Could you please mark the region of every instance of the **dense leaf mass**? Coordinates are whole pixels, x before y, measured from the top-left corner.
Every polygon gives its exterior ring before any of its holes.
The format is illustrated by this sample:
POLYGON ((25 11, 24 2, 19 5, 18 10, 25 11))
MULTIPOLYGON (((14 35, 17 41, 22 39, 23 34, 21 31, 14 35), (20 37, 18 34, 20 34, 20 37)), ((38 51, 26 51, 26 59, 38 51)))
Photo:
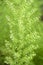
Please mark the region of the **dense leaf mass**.
POLYGON ((42 11, 42 7, 41 9, 40 7, 42 2, 43 5, 42 1, 43 2, 42 0, 0 0, 0 65, 43 65, 43 22, 42 21, 43 17, 40 16, 43 14, 43 12, 40 11, 42 11), (40 19, 41 17, 41 21, 40 19))

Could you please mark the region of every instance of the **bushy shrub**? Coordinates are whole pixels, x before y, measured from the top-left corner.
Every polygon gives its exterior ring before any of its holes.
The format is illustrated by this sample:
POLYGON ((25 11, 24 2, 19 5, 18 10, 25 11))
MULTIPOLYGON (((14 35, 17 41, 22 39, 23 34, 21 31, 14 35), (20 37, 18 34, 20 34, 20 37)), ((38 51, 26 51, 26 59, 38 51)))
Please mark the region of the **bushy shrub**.
POLYGON ((0 0, 0 16, 1 14, 0 21, 0 65, 36 65, 34 64, 39 65, 38 60, 39 62, 38 58, 41 60, 40 61, 41 61, 40 64, 41 65, 43 65, 41 63, 43 61, 43 58, 42 61, 41 59, 43 56, 43 53, 42 55, 40 54, 43 52, 43 48, 42 47, 43 47, 42 43, 43 43, 42 37, 43 39, 43 32, 42 28, 43 30, 43 26, 42 22, 39 21, 39 18, 40 12, 38 8, 39 7, 38 4, 39 4, 38 1, 30 0, 7 0, 3 1, 5 0, 0 0), (42 48, 42 52, 41 52, 41 49, 39 48, 42 48), (38 57, 41 57, 41 58, 40 58, 38 57))

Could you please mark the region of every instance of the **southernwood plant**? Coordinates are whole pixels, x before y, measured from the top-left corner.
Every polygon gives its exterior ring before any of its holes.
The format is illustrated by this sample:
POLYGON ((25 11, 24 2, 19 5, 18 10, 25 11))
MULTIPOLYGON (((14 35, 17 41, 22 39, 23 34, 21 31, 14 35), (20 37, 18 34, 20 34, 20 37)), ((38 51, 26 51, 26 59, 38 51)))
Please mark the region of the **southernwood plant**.
POLYGON ((43 65, 43 1, 41 0, 0 0, 0 65, 43 65))

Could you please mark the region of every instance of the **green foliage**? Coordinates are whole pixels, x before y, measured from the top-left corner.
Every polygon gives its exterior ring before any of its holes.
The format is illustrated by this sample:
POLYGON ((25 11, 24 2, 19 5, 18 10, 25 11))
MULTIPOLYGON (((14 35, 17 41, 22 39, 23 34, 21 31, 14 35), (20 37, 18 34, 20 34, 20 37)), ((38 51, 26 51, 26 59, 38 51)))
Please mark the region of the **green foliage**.
POLYGON ((43 23, 42 25, 43 22, 40 21, 40 13, 41 15, 40 8, 40 2, 36 0, 0 0, 0 16, 1 14, 0 19, 0 65, 43 65, 43 43, 42 45, 43 41, 43 23))

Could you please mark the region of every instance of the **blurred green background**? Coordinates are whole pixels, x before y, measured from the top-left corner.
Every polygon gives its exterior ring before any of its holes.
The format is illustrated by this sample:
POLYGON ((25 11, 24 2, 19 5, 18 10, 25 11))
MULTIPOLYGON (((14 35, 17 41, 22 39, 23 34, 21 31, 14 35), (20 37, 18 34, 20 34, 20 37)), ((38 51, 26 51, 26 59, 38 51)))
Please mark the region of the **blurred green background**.
POLYGON ((43 1, 41 0, 0 0, 0 65, 43 65, 43 20, 41 18, 41 14, 43 19, 43 1))

